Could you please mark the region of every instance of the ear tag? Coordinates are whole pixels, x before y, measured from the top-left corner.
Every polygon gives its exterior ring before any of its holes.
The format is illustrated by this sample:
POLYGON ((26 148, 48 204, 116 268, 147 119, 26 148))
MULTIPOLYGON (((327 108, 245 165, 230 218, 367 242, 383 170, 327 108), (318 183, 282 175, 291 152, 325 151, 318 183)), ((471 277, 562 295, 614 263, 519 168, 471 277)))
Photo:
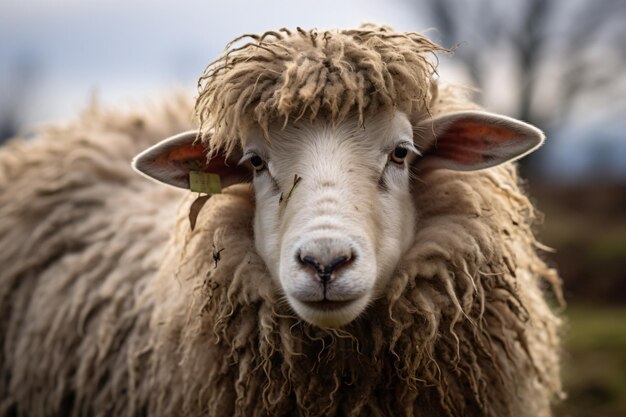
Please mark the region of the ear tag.
POLYGON ((194 192, 204 193, 209 194, 217 194, 221 193, 221 183, 219 174, 191 170, 193 171, 189 171, 189 176, 190 190, 194 192))

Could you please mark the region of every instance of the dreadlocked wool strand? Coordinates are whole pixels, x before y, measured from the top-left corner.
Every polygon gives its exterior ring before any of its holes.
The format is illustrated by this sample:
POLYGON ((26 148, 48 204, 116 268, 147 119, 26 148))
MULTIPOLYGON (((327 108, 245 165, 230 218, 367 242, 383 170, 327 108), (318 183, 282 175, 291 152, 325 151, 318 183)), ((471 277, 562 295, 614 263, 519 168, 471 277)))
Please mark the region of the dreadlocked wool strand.
POLYGON ((434 53, 446 50, 418 33, 398 33, 385 26, 365 25, 358 29, 319 32, 315 30, 305 31, 299 28, 296 32, 268 32, 262 35, 244 35, 232 41, 222 55, 209 65, 199 81, 200 94, 197 100, 196 109, 204 138, 211 132, 210 147, 232 151, 238 144, 237 140, 251 123, 261 126, 266 133, 271 123, 280 121, 284 124, 303 118, 312 120, 322 115, 337 124, 355 112, 362 123, 373 113, 392 107, 411 115, 420 115, 432 99, 431 80, 435 72, 434 53), (247 38, 250 42, 234 47, 247 38))

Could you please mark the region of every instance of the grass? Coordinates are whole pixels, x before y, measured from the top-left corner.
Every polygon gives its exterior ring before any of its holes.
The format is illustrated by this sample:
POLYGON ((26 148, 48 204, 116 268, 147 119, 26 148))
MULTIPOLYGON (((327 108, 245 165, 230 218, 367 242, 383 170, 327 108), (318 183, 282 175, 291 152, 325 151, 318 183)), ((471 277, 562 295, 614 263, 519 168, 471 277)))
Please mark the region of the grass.
POLYGON ((610 233, 606 233, 594 241, 593 244, 588 247, 587 254, 591 262, 607 262, 615 260, 619 260, 623 261, 626 257, 626 233, 622 231, 617 232, 613 231, 610 233))
POLYGON ((570 417, 626 417, 626 307, 597 308, 586 306, 569 306, 566 312, 567 320, 567 333, 565 339, 563 365, 563 379, 568 398, 555 409, 555 416, 570 417))

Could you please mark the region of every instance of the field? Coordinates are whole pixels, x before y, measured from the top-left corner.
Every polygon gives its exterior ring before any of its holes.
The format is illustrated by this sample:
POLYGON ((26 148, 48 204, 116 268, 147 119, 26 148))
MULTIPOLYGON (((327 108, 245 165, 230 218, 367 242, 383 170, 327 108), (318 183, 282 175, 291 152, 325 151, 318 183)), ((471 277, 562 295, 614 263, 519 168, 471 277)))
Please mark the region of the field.
POLYGON ((571 306, 566 309, 567 324, 563 362, 563 373, 565 388, 568 393, 566 401, 558 406, 555 413, 556 417, 626 417, 626 308, 622 307, 605 308, 586 306, 571 306))
POLYGON ((626 184, 573 184, 569 186, 531 186, 530 192, 539 208, 545 215, 545 222, 537 228, 541 241, 556 250, 546 255, 548 262, 558 268, 564 284, 564 292, 568 305, 563 314, 566 320, 564 333, 563 377, 568 398, 556 408, 555 417, 626 417, 626 184))

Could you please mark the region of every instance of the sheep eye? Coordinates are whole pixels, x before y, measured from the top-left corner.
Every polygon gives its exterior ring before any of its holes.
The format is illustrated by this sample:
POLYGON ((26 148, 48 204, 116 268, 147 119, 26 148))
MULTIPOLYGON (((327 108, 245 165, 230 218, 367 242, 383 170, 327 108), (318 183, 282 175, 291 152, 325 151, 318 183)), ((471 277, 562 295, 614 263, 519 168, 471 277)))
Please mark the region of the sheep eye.
POLYGON ((398 146, 391 152, 390 157, 390 159, 394 162, 398 164, 403 164, 408 154, 408 150, 406 147, 398 146))
POLYGON ((255 155, 250 158, 250 163, 256 172, 258 172, 264 169, 265 167, 265 163, 262 158, 257 155, 255 155))

